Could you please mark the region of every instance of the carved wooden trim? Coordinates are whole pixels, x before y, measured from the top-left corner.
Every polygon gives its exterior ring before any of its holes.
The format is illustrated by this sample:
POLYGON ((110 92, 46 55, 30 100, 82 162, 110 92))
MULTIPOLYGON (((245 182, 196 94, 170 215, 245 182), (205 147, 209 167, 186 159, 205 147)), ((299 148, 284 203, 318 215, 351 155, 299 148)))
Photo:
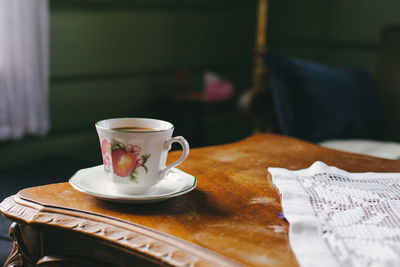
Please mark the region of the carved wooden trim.
POLYGON ((3 214, 10 219, 16 221, 21 221, 31 224, 39 224, 58 227, 88 235, 129 249, 137 254, 150 258, 164 264, 175 266, 189 267, 202 266, 241 266, 240 264, 206 249, 186 241, 154 230, 143 226, 131 223, 123 222, 100 216, 76 211, 47 207, 21 199, 18 195, 6 198, 0 205, 0 209, 3 214))
POLYGON ((71 264, 72 263, 77 266, 89 266, 104 267, 109 266, 109 263, 102 262, 92 259, 88 259, 81 257, 70 257, 50 256, 44 256, 37 261, 37 266, 59 266, 63 264, 63 263, 67 263, 71 264))
POLYGON ((14 241, 12 250, 10 254, 4 264, 5 267, 22 267, 23 265, 23 258, 21 253, 17 242, 15 241, 14 241))
POLYGON ((4 264, 4 266, 10 266, 17 267, 21 266, 21 267, 26 265, 26 263, 29 263, 34 265, 34 262, 28 252, 25 248, 24 246, 20 235, 19 226, 16 222, 12 223, 9 229, 9 234, 13 239, 13 247, 11 252, 4 264))

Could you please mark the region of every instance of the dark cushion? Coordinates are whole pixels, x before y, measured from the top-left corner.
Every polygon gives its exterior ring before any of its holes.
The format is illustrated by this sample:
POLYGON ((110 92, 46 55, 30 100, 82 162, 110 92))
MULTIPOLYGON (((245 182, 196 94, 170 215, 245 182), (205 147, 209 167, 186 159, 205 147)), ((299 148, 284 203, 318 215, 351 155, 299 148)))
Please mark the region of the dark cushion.
POLYGON ((328 139, 358 138, 379 139, 383 132, 381 109, 377 94, 376 85, 366 71, 355 69, 339 68, 277 54, 270 53, 265 56, 265 61, 270 73, 270 87, 279 130, 283 134, 314 142, 317 142, 328 139))

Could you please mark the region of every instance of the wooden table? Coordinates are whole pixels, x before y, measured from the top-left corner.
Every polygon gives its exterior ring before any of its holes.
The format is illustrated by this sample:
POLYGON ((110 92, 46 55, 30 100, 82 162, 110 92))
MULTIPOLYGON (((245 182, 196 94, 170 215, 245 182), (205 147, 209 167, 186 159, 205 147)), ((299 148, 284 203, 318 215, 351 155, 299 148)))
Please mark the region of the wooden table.
MULTIPOLYGON (((7 266, 27 264, 49 266, 71 263, 86 266, 110 265, 133 266, 143 266, 155 264, 163 265, 194 266, 298 266, 288 242, 288 224, 277 216, 281 210, 279 194, 267 174, 267 167, 283 167, 291 169, 299 169, 308 167, 317 160, 351 171, 400 172, 400 161, 381 159, 331 150, 295 139, 275 135, 259 134, 236 143, 218 146, 192 149, 188 158, 179 168, 197 177, 198 184, 195 190, 185 195, 159 203, 140 205, 128 205, 104 202, 74 190, 68 183, 54 184, 24 189, 17 194, 6 199, 1 204, 1 211, 5 217, 13 221, 10 232, 14 239, 14 247, 6 264, 7 266)), ((175 160, 181 153, 174 152, 169 155, 169 161, 175 160)))

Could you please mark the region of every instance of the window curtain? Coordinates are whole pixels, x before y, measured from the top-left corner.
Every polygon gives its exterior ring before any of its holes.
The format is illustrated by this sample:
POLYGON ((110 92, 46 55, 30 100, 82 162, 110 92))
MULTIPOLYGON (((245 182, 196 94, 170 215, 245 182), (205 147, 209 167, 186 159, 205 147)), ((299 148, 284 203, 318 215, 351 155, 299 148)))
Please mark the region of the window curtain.
POLYGON ((49 55, 48 34, 49 23, 48 4, 47 0, 0 0, 0 140, 17 139, 21 138, 27 134, 42 135, 46 134, 49 128, 48 101, 49 65, 48 59, 49 55))

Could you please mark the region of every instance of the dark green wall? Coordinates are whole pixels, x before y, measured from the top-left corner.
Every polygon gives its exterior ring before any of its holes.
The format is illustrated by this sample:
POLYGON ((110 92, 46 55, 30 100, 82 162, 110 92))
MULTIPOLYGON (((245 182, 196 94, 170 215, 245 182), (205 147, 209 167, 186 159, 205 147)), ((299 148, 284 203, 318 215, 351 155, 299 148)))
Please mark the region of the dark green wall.
POLYGON ((268 37, 270 49, 278 50, 285 53, 326 63, 340 66, 359 67, 367 70, 376 76, 380 48, 381 34, 382 29, 389 24, 400 23, 400 2, 395 0, 355 0, 351 1, 341 0, 327 0, 323 1, 315 0, 300 1, 288 0, 270 0, 269 27, 268 37))
MULTIPOLYGON (((205 71, 214 71, 235 84, 237 96, 250 85, 251 65, 253 50, 256 6, 254 1, 163 1, 159 0, 147 1, 134 0, 98 1, 76 0, 67 1, 50 0, 50 55, 51 63, 50 102, 51 128, 49 135, 43 138, 32 137, 19 141, 0 143, 2 169, 49 155, 67 155, 85 160, 97 164, 101 163, 99 147, 94 125, 96 121, 106 118, 130 116, 137 117, 149 117, 168 114, 168 110, 160 111, 161 103, 166 101, 165 97, 176 89, 175 72, 177 68, 184 67, 191 70, 190 90, 201 91, 203 84, 203 75, 205 71)), ((208 112, 204 122, 204 145, 228 142, 242 138, 250 133, 250 128, 245 118, 234 112, 228 111, 208 112)))
MULTIPOLYGON (((100 164, 99 147, 93 124, 103 118, 126 116, 158 116, 161 98, 175 90, 175 70, 179 67, 186 67, 192 70, 191 90, 200 91, 202 87, 202 76, 205 70, 213 71, 232 81, 236 88, 236 97, 250 85, 256 15, 256 1, 168 0, 101 0, 97 1, 81 0, 51 0, 51 80, 50 89, 51 133, 44 138, 31 137, 21 141, 0 143, 2 169, 40 157, 59 154, 76 157, 100 164)), ((268 49, 303 58, 338 66, 363 68, 371 73, 378 82, 380 78, 378 67, 380 52, 380 34, 384 26, 393 23, 400 23, 400 2, 396 0, 323 0, 270 0, 268 31, 268 49)), ((250 124, 237 113, 211 110, 205 118, 204 145, 228 142, 239 139, 250 133, 250 124)), ((400 91, 394 91, 385 94, 390 101, 385 102, 391 111, 387 115, 392 125, 400 125, 397 120, 400 104, 400 91)), ((400 140, 400 129, 393 127, 393 139, 400 140)))

